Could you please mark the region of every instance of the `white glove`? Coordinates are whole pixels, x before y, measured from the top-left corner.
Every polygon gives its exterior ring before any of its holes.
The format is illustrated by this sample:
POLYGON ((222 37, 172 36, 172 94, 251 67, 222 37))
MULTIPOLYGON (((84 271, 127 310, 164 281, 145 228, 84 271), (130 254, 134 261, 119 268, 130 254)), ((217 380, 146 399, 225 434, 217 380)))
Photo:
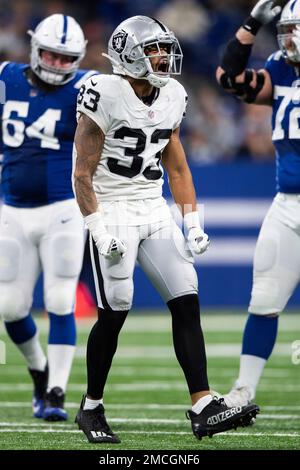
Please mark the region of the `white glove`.
POLYGON ((279 6, 280 5, 275 6, 275 1, 273 0, 260 0, 255 6, 251 12, 250 15, 258 21, 264 25, 270 22, 280 13, 283 7, 279 6))
POLYGON ((184 216, 184 221, 185 225, 188 230, 188 234, 187 238, 189 247, 191 249, 192 253, 198 255, 204 253, 208 249, 210 242, 208 235, 204 233, 200 225, 199 216, 198 212, 194 211, 189 213, 184 216))
POLYGON ((126 245, 118 238, 109 234, 106 229, 102 220, 102 218, 99 212, 96 212, 89 215, 84 218, 86 224, 96 244, 98 251, 102 255, 107 259, 111 260, 120 257, 124 257, 127 249, 126 245))

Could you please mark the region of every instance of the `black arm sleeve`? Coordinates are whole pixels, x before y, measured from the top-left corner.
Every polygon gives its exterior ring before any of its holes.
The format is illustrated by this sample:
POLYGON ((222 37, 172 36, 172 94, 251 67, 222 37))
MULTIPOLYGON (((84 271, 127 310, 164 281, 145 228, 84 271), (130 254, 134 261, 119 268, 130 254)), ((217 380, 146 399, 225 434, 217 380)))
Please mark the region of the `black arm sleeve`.
POLYGON ((227 74, 227 75, 231 77, 235 77, 241 74, 246 69, 247 65, 251 52, 252 48, 252 44, 242 44, 235 36, 227 45, 223 57, 222 61, 221 66, 227 74))

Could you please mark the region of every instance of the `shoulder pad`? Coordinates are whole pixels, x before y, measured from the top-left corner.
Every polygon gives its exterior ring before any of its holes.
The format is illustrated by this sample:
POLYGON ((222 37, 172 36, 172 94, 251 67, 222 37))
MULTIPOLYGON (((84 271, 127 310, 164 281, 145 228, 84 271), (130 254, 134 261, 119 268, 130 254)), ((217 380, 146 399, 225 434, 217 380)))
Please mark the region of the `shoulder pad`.
POLYGON ((79 89, 80 89, 81 85, 89 78, 94 75, 100 74, 99 73, 98 71, 92 70, 86 71, 88 70, 78 70, 77 74, 76 75, 73 80, 74 80, 74 88, 79 89))
POLYGON ((8 64, 10 64, 10 62, 8 61, 4 62, 3 61, 0 65, 0 78, 1 76, 1 75, 3 71, 8 64))
POLYGON ((272 54, 268 57, 267 62, 274 61, 279 61, 283 56, 282 57, 282 52, 279 50, 272 54))

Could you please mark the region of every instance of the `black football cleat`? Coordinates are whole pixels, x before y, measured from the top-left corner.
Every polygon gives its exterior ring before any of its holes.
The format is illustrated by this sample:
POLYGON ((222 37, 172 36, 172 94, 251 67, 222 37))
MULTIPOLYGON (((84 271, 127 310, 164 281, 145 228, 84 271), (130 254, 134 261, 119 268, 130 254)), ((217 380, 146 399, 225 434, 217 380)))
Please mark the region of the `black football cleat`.
POLYGON ((53 387, 50 391, 46 393, 45 398, 45 406, 43 414, 43 419, 46 421, 64 421, 68 419, 68 415, 65 409, 64 410, 64 405, 65 395, 63 391, 60 387, 53 387))
POLYGON ((256 415, 259 413, 259 407, 255 404, 249 404, 245 406, 232 407, 228 407, 225 403, 223 398, 218 398, 214 397, 212 401, 198 414, 194 413, 192 410, 188 410, 186 416, 191 420, 192 430, 194 434, 200 441, 202 437, 208 436, 212 437, 213 434, 219 433, 239 427, 245 427, 251 425, 255 420, 256 415))
POLYGON ((47 388, 48 380, 48 366, 47 363, 43 372, 38 370, 27 368, 31 376, 33 381, 34 387, 32 402, 33 416, 36 418, 42 418, 44 410, 45 404, 45 396, 47 388))
POLYGON ((85 396, 84 396, 81 403, 80 408, 75 419, 75 423, 77 423, 80 430, 82 430, 90 443, 107 443, 116 444, 121 442, 118 436, 113 433, 106 420, 105 415, 105 411, 103 405, 99 404, 95 409, 91 410, 83 410, 85 400, 85 396))

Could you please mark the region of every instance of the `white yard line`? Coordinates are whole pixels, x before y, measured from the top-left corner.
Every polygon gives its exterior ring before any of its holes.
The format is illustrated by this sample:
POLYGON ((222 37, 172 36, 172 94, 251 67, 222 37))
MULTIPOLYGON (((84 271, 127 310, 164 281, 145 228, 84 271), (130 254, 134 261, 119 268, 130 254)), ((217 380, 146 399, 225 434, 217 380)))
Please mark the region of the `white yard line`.
MULTIPOLYGON (((187 410, 189 405, 179 404, 165 404, 151 403, 141 404, 123 403, 118 404, 105 404, 105 408, 108 410, 139 410, 143 409, 152 410, 174 410, 172 411, 181 410, 187 410)), ((30 408, 32 404, 28 401, 20 401, 16 402, 4 401, 0 401, 0 407, 5 408, 30 408)), ((283 405, 275 406, 262 406, 263 411, 300 411, 300 406, 281 406, 283 405)), ((76 409, 79 407, 79 403, 73 402, 66 402, 65 406, 69 409, 76 409)))
MULTIPOLYGON (((149 365, 115 366, 114 365, 110 373, 112 378, 119 376, 123 377, 138 376, 138 375, 160 377, 181 377, 182 373, 178 364, 170 364, 170 366, 156 366, 154 367, 149 365)), ((266 369, 264 372, 264 376, 263 380, 268 379, 288 378, 291 379, 295 378, 295 371, 292 369, 287 369, 266 369)), ((17 382, 20 382, 20 378, 28 377, 28 371, 25 366, 8 364, 9 367, 0 370, 3 372, 2 378, 5 375, 6 376, 19 378, 17 382)), ((213 378, 214 376, 221 377, 227 377, 231 379, 236 378, 237 372, 234 368, 230 367, 215 368, 211 367, 209 369, 209 376, 213 378)), ((82 364, 75 364, 73 366, 73 377, 78 376, 80 370, 80 377, 82 377, 82 364)))
MULTIPOLYGON (((180 425, 187 425, 187 419, 168 419, 146 418, 110 418, 109 420, 110 422, 126 424, 133 424, 137 423, 142 424, 158 424, 171 425, 175 424, 180 425)), ((281 415, 274 415, 262 414, 257 416, 259 420, 300 420, 300 416, 283 414, 281 415)), ((0 427, 37 427, 37 423, 13 422, 6 421, 4 422, 0 422, 0 427)), ((70 428, 71 424, 55 424, 53 429, 58 427, 68 429, 70 428)), ((49 423, 40 422, 39 425, 42 428, 46 426, 49 427, 49 423)))
MULTIPOLYGON (((121 383, 108 384, 106 390, 116 392, 114 391, 122 392, 120 391, 133 392, 148 391, 152 390, 163 391, 170 391, 174 390, 179 391, 186 391, 186 384, 183 382, 171 381, 165 382, 161 381, 143 382, 121 383)), ((261 384, 258 389, 259 392, 290 393, 300 392, 300 385, 296 384, 282 384, 277 384, 279 385, 271 384, 261 384)), ((32 391, 32 384, 23 384, 1 383, 0 386, 0 393, 7 392, 15 392, 13 393, 32 391)), ((82 383, 83 384, 68 384, 68 391, 75 392, 84 392, 86 385, 82 383)), ((214 390, 222 389, 224 387, 224 383, 213 383, 212 384, 214 390)))
MULTIPOLYGON (((120 358, 138 358, 140 359, 145 357, 150 358, 170 358, 174 357, 174 351, 172 346, 162 346, 150 345, 144 346, 140 345, 132 346, 121 346, 118 349, 115 357, 117 361, 120 358)), ((241 343, 207 343, 206 348, 207 355, 209 358, 216 357, 239 357, 241 349, 241 343)), ((291 343, 277 343, 272 354, 274 356, 286 356, 290 357, 293 351, 292 348, 291 343)), ((86 346, 77 346, 75 356, 81 358, 86 357, 86 346)))
MULTIPOLYGON (((282 437, 295 438, 299 439, 300 435, 299 433, 259 433, 237 432, 231 432, 221 433, 214 435, 214 438, 223 436, 230 437, 238 437, 242 436, 257 437, 282 437)), ((47 428, 49 429, 21 429, 17 430, 17 432, 15 428, 8 428, 4 429, 0 429, 0 433, 31 433, 63 433, 82 434, 82 431, 76 430, 62 430, 47 428)), ((141 435, 174 435, 174 431, 140 431, 135 430, 131 431, 122 431, 123 436, 124 435, 136 434, 141 435)), ((191 432, 185 431, 176 431, 176 436, 181 435, 190 435, 191 437, 191 432)))
MULTIPOLYGON (((124 377, 143 375, 143 376, 172 377, 181 377, 182 373, 178 364, 174 364, 167 367, 158 365, 154 367, 137 365, 127 366, 113 366, 110 375, 111 377, 118 376, 126 376, 124 377)), ((272 379, 285 378, 293 378, 296 372, 292 369, 277 369, 266 369, 264 372, 264 378, 272 379)), ((229 367, 227 368, 209 368, 209 376, 212 377, 216 376, 219 377, 226 377, 234 379, 237 374, 237 370, 233 367, 229 367)), ((20 382, 20 376, 28 377, 28 371, 25 366, 13 365, 8 364, 8 368, 2 369, 6 376, 16 376, 20 382)), ((73 375, 77 375, 78 369, 82 372, 82 364, 75 364, 73 366, 73 375)))
POLYGON ((300 406, 296 405, 289 405, 283 406, 285 405, 281 405, 275 406, 277 405, 271 406, 267 405, 269 406, 263 406, 261 407, 265 410, 272 411, 282 411, 287 410, 291 411, 295 410, 296 411, 300 411, 300 406))
MULTIPOLYGON (((146 333, 171 331, 171 318, 166 308, 163 312, 161 311, 153 315, 153 311, 149 311, 149 315, 145 315, 145 310, 140 313, 137 309, 129 315, 123 328, 122 332, 148 332, 146 333)), ((225 309, 223 314, 211 314, 211 309, 203 309, 202 318, 202 323, 204 331, 209 332, 221 332, 225 331, 232 332, 242 331, 247 317, 246 308, 243 314, 241 309, 235 313, 225 309)), ((300 327, 300 316, 296 314, 283 314, 280 327, 280 331, 288 331, 292 332, 299 331, 300 327)), ((95 322, 97 318, 91 318, 86 320, 77 319, 78 330, 80 333, 87 334, 95 322)), ((49 323, 47 318, 41 318, 35 317, 37 323, 40 331, 46 333, 49 328, 49 323)), ((0 334, 6 335, 3 327, 0 327, 0 334)))

